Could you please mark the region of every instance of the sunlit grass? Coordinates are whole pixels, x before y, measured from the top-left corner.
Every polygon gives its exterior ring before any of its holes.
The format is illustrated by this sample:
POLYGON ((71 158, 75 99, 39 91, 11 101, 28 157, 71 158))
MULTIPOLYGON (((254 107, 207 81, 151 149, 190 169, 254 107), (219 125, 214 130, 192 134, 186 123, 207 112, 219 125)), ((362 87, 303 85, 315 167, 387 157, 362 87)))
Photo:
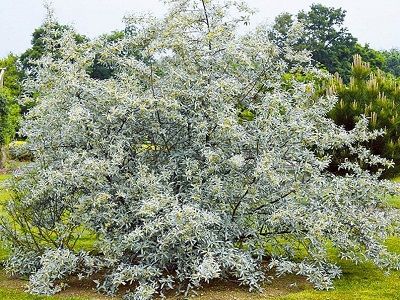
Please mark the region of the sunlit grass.
MULTIPOLYGON (((334 282, 334 289, 329 291, 317 291, 308 286, 302 291, 292 293, 274 299, 297 300, 318 300, 322 299, 337 300, 400 300, 400 271, 394 271, 387 274, 375 266, 371 263, 364 263, 357 265, 350 261, 336 259, 336 263, 342 268, 343 273, 342 277, 334 282)), ((400 237, 391 237, 386 241, 386 245, 390 251, 400 254, 400 237)), ((389 198, 388 203, 391 207, 400 208, 400 196, 389 198)), ((400 176, 395 180, 400 183, 400 176)))
MULTIPOLYGON (((311 288, 308 288, 303 291, 289 294, 278 299, 294 299, 299 300, 308 299, 312 300, 317 299, 344 300, 347 299, 374 300, 379 299, 386 300, 400 299, 400 272, 393 272, 388 275, 383 271, 379 269, 370 263, 366 263, 358 265, 348 261, 339 261, 338 264, 342 267, 343 273, 343 277, 335 281, 335 288, 330 291, 317 291, 311 288)), ((400 249, 397 243, 396 250, 400 250, 400 249)))

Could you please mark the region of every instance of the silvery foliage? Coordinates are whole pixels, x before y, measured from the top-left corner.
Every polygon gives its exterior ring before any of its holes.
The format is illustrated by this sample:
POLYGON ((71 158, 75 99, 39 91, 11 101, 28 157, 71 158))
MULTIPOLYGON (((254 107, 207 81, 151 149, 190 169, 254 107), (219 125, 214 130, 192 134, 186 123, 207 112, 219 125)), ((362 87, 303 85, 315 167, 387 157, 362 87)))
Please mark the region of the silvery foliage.
POLYGON ((20 276, 28 276, 33 273, 37 271, 38 268, 40 268, 40 257, 38 257, 37 252, 33 251, 23 251, 26 249, 20 249, 16 248, 12 255, 6 262, 5 270, 9 274, 13 276, 19 275, 20 276))
MULTIPOLYGON (((383 268, 399 268, 399 257, 388 252, 382 242, 398 228, 397 214, 385 207, 385 195, 397 193, 397 187, 362 169, 363 164, 390 166, 390 162, 373 155, 361 145, 383 133, 367 131, 367 119, 363 119, 348 133, 325 116, 337 100, 331 95, 316 99, 310 83, 281 81, 287 72, 310 73, 316 78, 327 75, 309 67, 309 54, 294 52, 290 46, 299 35, 300 26, 296 24, 291 30, 286 46, 280 49, 268 40, 268 30, 262 26, 245 35, 236 34, 237 26, 246 21, 249 11, 239 3, 204 0, 169 0, 169 14, 163 19, 130 16, 125 19, 128 30, 124 38, 109 45, 101 39, 77 45, 71 35, 65 34, 60 41, 46 40, 51 54, 52 48, 62 52, 59 59, 45 57, 39 61, 35 78, 27 81, 24 88, 40 95, 36 106, 28 113, 23 129, 35 158, 16 178, 16 199, 8 205, 9 212, 24 230, 20 231, 3 226, 3 231, 15 249, 35 251, 39 262, 30 275, 30 292, 50 294, 59 291, 59 280, 69 275, 94 273, 101 269, 104 276, 98 283, 98 289, 112 295, 123 285, 133 283, 134 289, 126 294, 126 299, 150 299, 168 289, 187 291, 215 278, 235 277, 252 290, 259 289, 264 278, 263 261, 279 275, 293 273, 304 275, 319 289, 332 288, 332 280, 341 274, 340 268, 329 260, 327 252, 330 247, 336 249, 339 256, 356 262, 371 261, 383 268), (327 171, 331 149, 348 148, 355 159, 342 165, 349 175, 336 176, 327 171), (115 77, 105 80, 90 79, 86 71, 98 53, 116 68, 115 77), (95 252, 82 254, 74 252, 74 243, 82 230, 94 233, 97 238, 95 252), (250 121, 238 116, 243 106, 255 114, 250 121), (129 54, 131 48, 140 53, 141 59, 129 54)), ((10 260, 9 268, 25 273, 17 264, 25 259, 17 255, 10 260)))
POLYGON ((62 282, 56 285, 57 280, 66 278, 69 275, 75 274, 77 269, 79 269, 78 278, 84 278, 93 274, 94 272, 99 270, 99 263, 98 259, 91 257, 85 252, 81 252, 76 254, 67 249, 49 249, 43 253, 40 258, 40 268, 30 276, 29 292, 36 294, 43 294, 50 295, 60 291, 68 285, 62 282))

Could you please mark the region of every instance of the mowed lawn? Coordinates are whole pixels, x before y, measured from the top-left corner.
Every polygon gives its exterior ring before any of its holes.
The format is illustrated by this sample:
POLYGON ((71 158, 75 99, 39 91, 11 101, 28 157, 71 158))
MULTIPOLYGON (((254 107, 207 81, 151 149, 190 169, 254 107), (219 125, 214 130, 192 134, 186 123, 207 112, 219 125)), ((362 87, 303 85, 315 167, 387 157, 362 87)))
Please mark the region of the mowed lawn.
MULTIPOLYGON (((241 287, 231 282, 214 282, 198 292, 197 296, 190 297, 190 299, 213 300, 248 300, 271 299, 302 300, 306 299, 347 300, 379 300, 400 299, 400 271, 387 274, 370 264, 355 265, 350 262, 341 260, 336 262, 343 268, 343 276, 335 282, 335 289, 328 291, 316 291, 305 279, 298 276, 288 276, 275 280, 270 284, 266 284, 264 293, 248 293, 245 287, 241 287)), ((41 296, 31 295, 24 292, 28 281, 7 277, 4 271, 0 270, 0 300, 61 300, 91 300, 120 299, 120 297, 108 298, 97 293, 93 290, 94 284, 90 282, 82 282, 72 281, 70 288, 55 296, 41 296)), ((0 206, 12 196, 4 187, 4 181, 9 178, 10 174, 0 174, 0 206)), ((400 238, 393 237, 387 241, 387 245, 392 251, 400 253, 400 238)), ((390 205, 400 209, 400 197, 394 197, 388 200, 390 205)), ((0 245, 0 259, 4 260, 9 252, 0 245)), ((167 299, 180 299, 170 295, 167 299)), ((400 182, 400 177, 394 180, 400 182)))

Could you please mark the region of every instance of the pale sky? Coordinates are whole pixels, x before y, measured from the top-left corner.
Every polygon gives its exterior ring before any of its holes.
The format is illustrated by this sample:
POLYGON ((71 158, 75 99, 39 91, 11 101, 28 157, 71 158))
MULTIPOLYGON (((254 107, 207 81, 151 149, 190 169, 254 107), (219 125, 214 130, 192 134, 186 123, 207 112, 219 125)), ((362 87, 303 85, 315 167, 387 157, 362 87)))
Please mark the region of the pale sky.
MULTIPOLYGON (((358 38, 361 43, 369 43, 372 48, 381 49, 400 48, 400 0, 275 0, 245 0, 251 7, 257 9, 258 13, 252 18, 252 24, 271 22, 280 13, 286 11, 294 13, 302 9, 307 9, 313 3, 320 3, 327 6, 341 7, 348 11, 345 24, 353 35, 358 38)), ((115 30, 122 29, 122 18, 125 14, 135 12, 150 12, 156 15, 160 16, 165 12, 165 8, 161 1, 155 0, 51 0, 59 23, 73 25, 79 33, 92 37, 115 30)), ((19 54, 30 46, 31 35, 34 29, 40 26, 46 13, 43 7, 43 0, 0 0, 0 58, 11 52, 19 54)))

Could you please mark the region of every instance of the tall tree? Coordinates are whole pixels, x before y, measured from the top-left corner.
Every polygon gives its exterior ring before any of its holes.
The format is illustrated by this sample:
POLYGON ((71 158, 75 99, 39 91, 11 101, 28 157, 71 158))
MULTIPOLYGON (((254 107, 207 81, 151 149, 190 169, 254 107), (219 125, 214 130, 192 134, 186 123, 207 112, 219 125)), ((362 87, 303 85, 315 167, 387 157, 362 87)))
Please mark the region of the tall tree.
POLYGON ((400 77, 400 50, 395 48, 394 49, 383 51, 381 52, 384 58, 384 63, 383 70, 392 74, 395 76, 400 77))
POLYGON ((270 38, 275 41, 281 46, 282 40, 286 39, 290 28, 295 22, 300 22, 304 28, 304 32, 296 44, 296 49, 300 50, 306 49, 311 52, 313 61, 315 65, 326 68, 332 74, 337 72, 346 82, 350 78, 352 59, 354 54, 360 54, 365 60, 369 61, 372 67, 377 68, 382 68, 384 60, 382 56, 367 45, 363 46, 357 43, 357 40, 344 25, 346 11, 340 8, 327 7, 321 4, 313 4, 308 11, 301 10, 296 16, 287 13, 283 13, 277 17, 270 33, 270 38))
MULTIPOLYGON (((45 55, 48 55, 47 51, 45 38, 55 41, 59 40, 66 32, 72 30, 71 26, 63 25, 57 22, 46 25, 52 28, 45 28, 42 26, 34 30, 32 37, 31 44, 31 48, 28 49, 23 53, 19 57, 22 69, 26 73, 30 73, 34 68, 34 62, 38 60, 45 55), (46 36, 44 32, 52 32, 52 36, 46 36)), ((74 39, 77 43, 81 43, 88 40, 88 38, 75 32, 74 33, 74 39)), ((51 52, 52 57, 56 58, 60 56, 59 52, 59 48, 56 47, 52 49, 53 54, 51 52)))
POLYGON ((327 68, 328 71, 332 73, 337 72, 345 76, 349 75, 348 71, 351 67, 351 62, 353 54, 357 41, 343 24, 345 19, 346 11, 340 8, 326 7, 320 4, 313 4, 309 11, 300 11, 297 16, 298 20, 304 25, 304 35, 301 42, 306 48, 312 52, 312 58, 327 68))
MULTIPOLYGON (((47 41, 44 39, 50 39, 54 42, 58 40, 67 32, 72 31, 74 32, 73 36, 76 43, 82 43, 90 40, 86 37, 76 32, 72 27, 55 22, 47 25, 52 27, 47 29, 43 26, 37 28, 33 33, 33 37, 31 42, 32 46, 23 53, 19 58, 23 70, 28 76, 35 68, 35 62, 39 60, 42 56, 50 54, 49 50, 46 46, 47 41), (49 33, 51 30, 53 37, 45 36, 46 29, 49 33)), ((92 78, 99 79, 107 79, 113 76, 114 67, 112 62, 108 61, 102 50, 106 45, 113 44, 122 38, 126 34, 130 34, 132 33, 126 30, 124 31, 115 31, 109 34, 102 35, 99 40, 103 40, 103 44, 98 44, 98 50, 93 59, 92 58, 93 63, 88 67, 87 72, 92 78)), ((60 57, 60 51, 59 47, 53 47, 52 50, 51 56, 55 58, 60 57)), ((121 55, 128 55, 125 48, 121 53, 121 55)))

